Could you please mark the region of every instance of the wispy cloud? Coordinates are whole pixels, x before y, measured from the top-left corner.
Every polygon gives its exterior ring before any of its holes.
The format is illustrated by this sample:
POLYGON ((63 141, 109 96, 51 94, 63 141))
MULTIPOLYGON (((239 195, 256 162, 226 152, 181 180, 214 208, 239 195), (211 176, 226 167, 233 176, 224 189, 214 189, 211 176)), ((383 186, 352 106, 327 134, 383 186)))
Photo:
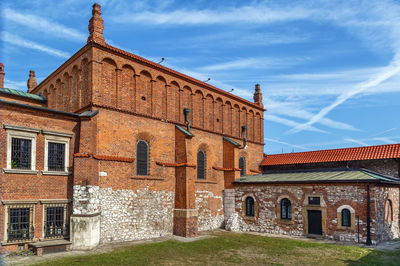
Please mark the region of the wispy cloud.
POLYGON ((308 149, 302 146, 288 143, 283 141, 278 140, 269 138, 264 138, 265 141, 267 141, 281 144, 295 148, 297 148, 303 150, 308 150, 308 149))
POLYGON ((127 23, 133 23, 156 24, 156 25, 165 24, 191 25, 198 24, 219 24, 242 23, 248 23, 261 24, 278 22, 282 21, 297 20, 308 18, 313 14, 313 10, 301 7, 273 9, 264 5, 257 6, 227 7, 223 10, 207 9, 197 10, 181 9, 170 11, 152 12, 148 11, 130 14, 125 14, 122 16, 114 17, 114 22, 127 23))
POLYGON ((368 89, 376 86, 380 84, 400 72, 400 55, 394 59, 390 64, 390 65, 384 68, 378 73, 372 76, 368 81, 361 83, 357 86, 352 89, 341 94, 334 102, 329 105, 325 107, 308 121, 289 130, 289 133, 295 133, 303 130, 309 126, 314 124, 326 116, 330 112, 338 106, 356 95, 368 89))
POLYGON ((50 55, 56 56, 62 58, 68 58, 71 56, 66 52, 43 45, 24 39, 16 35, 7 32, 3 32, 1 33, 2 37, 2 40, 10 44, 18 46, 35 50, 43 52, 50 55))
POLYGON ((10 22, 18 24, 29 28, 36 31, 40 31, 46 33, 50 35, 81 42, 87 38, 87 34, 83 34, 83 33, 74 29, 58 23, 54 21, 49 20, 45 18, 30 14, 25 14, 21 13, 9 8, 5 8, 2 13, 3 17, 6 22, 10 22))
POLYGON ((20 89, 27 86, 27 81, 14 81, 7 79, 5 79, 4 82, 4 86, 5 88, 20 89))
POLYGON ((242 58, 234 60, 216 64, 201 67, 198 69, 205 71, 222 71, 238 69, 273 69, 290 67, 298 64, 309 59, 305 57, 303 58, 300 57, 288 58, 279 57, 281 58, 263 58, 257 57, 259 58, 242 58))
MULTIPOLYGON (((295 121, 284 118, 274 115, 270 114, 266 114, 264 117, 264 120, 272 121, 277 123, 292 127, 296 127, 297 126, 301 124, 295 121)), ((319 129, 313 126, 310 126, 305 129, 305 130, 322 133, 327 133, 326 131, 319 129)))
POLYGON ((349 142, 355 143, 360 145, 363 146, 368 146, 368 144, 362 141, 351 138, 345 138, 344 141, 349 142))

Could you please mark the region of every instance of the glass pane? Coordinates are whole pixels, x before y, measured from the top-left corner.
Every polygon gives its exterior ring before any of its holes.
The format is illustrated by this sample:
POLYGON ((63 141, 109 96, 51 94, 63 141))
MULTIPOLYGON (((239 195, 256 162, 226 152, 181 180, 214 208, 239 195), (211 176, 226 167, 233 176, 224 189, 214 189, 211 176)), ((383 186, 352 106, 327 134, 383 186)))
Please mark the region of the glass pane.
POLYGON ((31 169, 31 140, 25 139, 16 138, 12 138, 11 162, 11 168, 16 169, 31 169))
POLYGON ((49 142, 48 145, 48 170, 51 171, 65 171, 65 144, 61 143, 57 143, 49 142))

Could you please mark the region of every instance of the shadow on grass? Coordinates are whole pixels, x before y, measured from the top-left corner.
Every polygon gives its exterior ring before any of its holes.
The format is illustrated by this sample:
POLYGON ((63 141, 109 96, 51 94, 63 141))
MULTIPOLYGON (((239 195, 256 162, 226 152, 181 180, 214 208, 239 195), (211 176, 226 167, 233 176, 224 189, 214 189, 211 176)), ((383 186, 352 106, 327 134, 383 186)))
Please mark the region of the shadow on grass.
POLYGON ((400 250, 394 251, 383 251, 371 250, 368 254, 358 259, 354 260, 344 260, 344 263, 348 265, 400 265, 400 250))

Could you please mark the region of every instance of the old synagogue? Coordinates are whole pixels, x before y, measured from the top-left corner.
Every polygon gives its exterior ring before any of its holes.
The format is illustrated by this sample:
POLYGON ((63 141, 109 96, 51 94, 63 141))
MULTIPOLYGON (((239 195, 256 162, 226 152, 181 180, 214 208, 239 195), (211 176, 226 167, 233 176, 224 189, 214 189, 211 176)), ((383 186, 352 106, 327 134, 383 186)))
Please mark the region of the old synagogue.
POLYGON ((249 101, 166 67, 107 44, 103 31, 104 27, 100 5, 94 4, 89 22, 87 43, 41 82, 37 84, 34 71, 30 72, 26 92, 3 87, 7 66, 0 64, 0 248, 7 252, 31 248, 38 254, 74 249, 87 250, 104 243, 154 238, 171 235, 186 237, 197 237, 199 231, 208 231, 221 228, 234 231, 250 231, 299 236, 321 237, 334 240, 373 244, 399 237, 400 173, 400 144, 273 155, 264 155, 264 110, 260 85, 255 84, 253 102, 249 101))

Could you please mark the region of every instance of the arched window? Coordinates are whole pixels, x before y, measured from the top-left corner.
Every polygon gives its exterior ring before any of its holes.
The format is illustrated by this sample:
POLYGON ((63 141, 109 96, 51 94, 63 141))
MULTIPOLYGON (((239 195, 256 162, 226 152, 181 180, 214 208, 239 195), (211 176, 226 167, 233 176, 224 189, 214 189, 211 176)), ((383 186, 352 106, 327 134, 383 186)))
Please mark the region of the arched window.
POLYGON ((254 199, 250 196, 246 198, 245 201, 246 210, 245 211, 246 216, 249 216, 254 217, 254 199))
POLYGON ((393 220, 393 214, 392 201, 389 199, 387 199, 385 205, 385 221, 391 223, 393 220))
POLYGON ((197 154, 197 179, 205 179, 206 177, 206 155, 204 151, 200 150, 199 150, 197 154))
POLYGON ((349 209, 344 209, 341 211, 342 217, 342 226, 349 227, 351 226, 351 213, 349 209))
POLYGON ((240 157, 239 160, 239 168, 241 169, 240 174, 242 176, 244 176, 246 173, 246 162, 245 157, 240 157))
POLYGON ((149 146, 147 142, 143 140, 139 140, 137 143, 137 160, 136 158, 137 165, 136 163, 137 169, 137 175, 149 175, 148 162, 149 164, 149 146))
POLYGON ((290 220, 291 220, 292 216, 291 215, 291 203, 289 199, 285 198, 281 200, 281 219, 290 220))

